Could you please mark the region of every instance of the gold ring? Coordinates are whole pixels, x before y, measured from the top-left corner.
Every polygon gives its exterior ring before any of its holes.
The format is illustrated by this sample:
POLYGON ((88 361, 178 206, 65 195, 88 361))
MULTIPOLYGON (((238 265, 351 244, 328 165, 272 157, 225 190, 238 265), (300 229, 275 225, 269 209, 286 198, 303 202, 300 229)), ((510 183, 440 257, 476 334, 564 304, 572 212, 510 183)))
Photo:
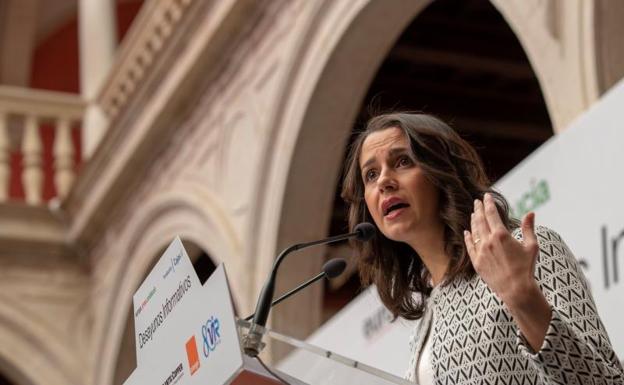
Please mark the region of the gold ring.
POLYGON ((481 239, 480 238, 476 238, 473 243, 475 245, 479 242, 480 242, 481 239))

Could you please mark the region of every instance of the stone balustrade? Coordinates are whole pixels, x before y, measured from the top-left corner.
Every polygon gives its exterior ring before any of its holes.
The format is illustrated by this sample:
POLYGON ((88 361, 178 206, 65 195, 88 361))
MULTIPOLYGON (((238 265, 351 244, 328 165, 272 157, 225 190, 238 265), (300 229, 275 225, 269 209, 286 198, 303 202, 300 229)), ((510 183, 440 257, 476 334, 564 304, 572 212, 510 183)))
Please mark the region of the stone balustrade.
POLYGON ((76 147, 72 138, 72 129, 82 121, 85 103, 79 95, 7 86, 0 86, 0 203, 16 199, 10 193, 10 184, 12 173, 21 171, 20 180, 24 193, 24 198, 27 204, 38 205, 43 203, 44 178, 52 177, 57 197, 62 198, 66 196, 73 182, 75 174, 75 163, 76 147), (44 171, 44 142, 40 128, 45 125, 52 127, 54 131, 52 149, 52 176, 47 176, 44 171), (11 154, 21 154, 21 168, 13 162, 11 154))

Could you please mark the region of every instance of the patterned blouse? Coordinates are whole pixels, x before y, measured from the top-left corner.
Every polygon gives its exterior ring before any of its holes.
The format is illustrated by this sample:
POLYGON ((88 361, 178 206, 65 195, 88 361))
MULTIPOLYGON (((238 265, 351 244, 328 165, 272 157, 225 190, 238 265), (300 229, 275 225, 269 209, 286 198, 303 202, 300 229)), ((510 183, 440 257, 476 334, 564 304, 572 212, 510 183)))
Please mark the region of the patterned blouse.
MULTIPOLYGON (((566 385, 613 384, 624 385, 624 370, 613 350, 582 272, 575 258, 558 234, 548 228, 537 226, 536 231, 540 251, 536 265, 535 277, 552 309, 552 317, 540 352, 534 352, 524 338, 504 305, 476 274, 471 280, 458 280, 446 286, 438 285, 432 292, 427 302, 427 309, 410 339, 411 358, 406 376, 408 380, 415 381, 415 369, 427 329, 432 326, 432 362, 436 385, 466 385, 471 384, 510 385, 557 384, 566 385), (431 326, 431 311, 433 306, 437 315, 431 326)), ((517 240, 522 240, 521 229, 515 229, 513 235, 517 240)))

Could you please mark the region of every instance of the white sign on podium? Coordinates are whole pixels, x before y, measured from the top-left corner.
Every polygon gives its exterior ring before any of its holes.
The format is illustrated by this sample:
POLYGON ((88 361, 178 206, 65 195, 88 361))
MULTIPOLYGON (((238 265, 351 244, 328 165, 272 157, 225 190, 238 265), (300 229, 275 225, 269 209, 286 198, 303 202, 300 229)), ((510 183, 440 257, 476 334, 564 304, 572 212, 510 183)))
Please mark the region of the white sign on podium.
POLYGON ((146 358, 154 355, 156 351, 161 350, 167 336, 176 325, 172 325, 180 311, 182 305, 198 297, 201 285, 190 260, 179 238, 176 238, 169 246, 136 292, 133 298, 135 322, 135 332, 137 363, 140 367, 146 358))
POLYGON ((190 384, 222 384, 227 382, 243 364, 243 359, 224 267, 221 264, 202 287, 189 258, 182 245, 180 239, 176 238, 167 249, 134 296, 135 329, 137 356, 137 368, 126 381, 124 385, 145 384, 181 385, 190 384))

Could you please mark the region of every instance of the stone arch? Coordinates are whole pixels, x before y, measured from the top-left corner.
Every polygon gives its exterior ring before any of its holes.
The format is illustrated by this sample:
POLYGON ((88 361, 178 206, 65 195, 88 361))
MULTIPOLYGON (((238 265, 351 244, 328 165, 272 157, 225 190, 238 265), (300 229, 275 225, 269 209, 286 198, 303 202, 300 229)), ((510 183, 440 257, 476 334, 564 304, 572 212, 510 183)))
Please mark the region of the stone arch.
POLYGON ((5 305, 0 308, 0 357, 0 371, 17 385, 28 385, 47 384, 54 385, 83 383, 79 370, 76 366, 75 354, 67 348, 61 340, 55 337, 54 333, 50 331, 48 326, 38 321, 36 317, 21 307, 17 301, 4 297, 1 302, 5 305))
MULTIPOLYGON (((335 185, 348 136, 360 103, 381 62, 403 30, 431 2, 427 0, 409 2, 397 1, 362 0, 357 2, 326 1, 318 4, 298 45, 298 50, 289 63, 290 72, 284 81, 281 95, 273 114, 271 146, 267 146, 263 163, 268 165, 267 177, 260 182, 255 227, 261 229, 254 241, 262 259, 257 262, 255 282, 257 293, 269 270, 277 251, 286 245, 304 239, 318 238, 326 235, 335 185)), ((586 36, 587 25, 583 24, 573 31, 572 23, 553 19, 560 18, 582 19, 589 11, 586 6, 567 6, 566 10, 549 8, 548 2, 532 1, 520 4, 496 0, 491 0, 515 33, 536 73, 555 129, 560 130, 595 99, 595 74, 592 64, 593 51, 585 38, 578 39, 572 32, 586 36), (568 86, 570 79, 580 79, 579 85, 568 86), (562 65, 569 69, 564 73, 559 69, 562 65), (565 24, 566 28, 559 28, 557 23, 565 24), (567 54, 559 57, 563 49, 567 54)), ((301 337, 301 328, 311 330, 315 327, 318 299, 309 291, 311 305, 303 315, 300 309, 296 320, 283 311, 281 318, 273 318, 273 327, 301 337)), ((317 265, 309 264, 296 266, 297 273, 315 274, 317 265)), ((296 270, 285 265, 290 274, 296 270)))
POLYGON ((245 305, 246 280, 237 278, 242 276, 244 262, 239 258, 241 247, 227 216, 215 196, 203 187, 193 183, 183 183, 177 185, 175 190, 159 194, 139 208, 127 227, 131 232, 124 241, 114 281, 110 286, 115 288, 115 293, 110 296, 108 320, 103 324, 107 326, 100 336, 101 357, 97 383, 108 384, 112 383, 117 365, 117 360, 126 328, 134 291, 143 279, 160 251, 164 249, 175 236, 191 241, 211 256, 215 264, 226 263, 232 289, 233 300, 237 307, 245 305), (123 264, 124 257, 129 259, 123 264))
MULTIPOLYGON (((403 30, 430 1, 394 1, 322 2, 315 10, 289 67, 293 70, 285 81, 283 92, 273 116, 275 131, 271 140, 280 152, 266 151, 263 163, 268 165, 268 176, 258 190, 262 192, 257 227, 261 229, 257 239, 260 259, 256 271, 256 291, 267 275, 277 250, 290 243, 324 237, 327 233, 336 183, 348 136, 361 101, 380 64, 403 30)), ((302 298, 297 302, 309 304, 304 309, 295 302, 279 306, 292 306, 292 311, 282 311, 279 317, 271 317, 274 329, 302 338, 319 324, 321 303, 320 288, 299 293, 302 298)), ((320 267, 321 260, 312 256, 319 253, 318 249, 309 254, 311 258, 300 257, 295 264, 284 263, 282 276, 303 278, 315 274, 320 267)), ((295 281, 282 286, 294 286, 295 281)), ((282 353, 275 350, 276 357, 282 353)))

